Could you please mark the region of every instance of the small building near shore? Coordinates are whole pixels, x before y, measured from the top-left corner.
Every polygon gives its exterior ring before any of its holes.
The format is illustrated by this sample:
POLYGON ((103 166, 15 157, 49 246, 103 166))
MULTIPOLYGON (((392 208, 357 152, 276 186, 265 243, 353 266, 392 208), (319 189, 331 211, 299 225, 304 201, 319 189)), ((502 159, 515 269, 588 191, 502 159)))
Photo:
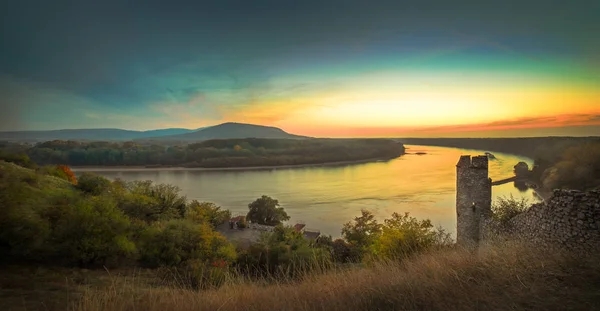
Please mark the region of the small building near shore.
POLYGON ((316 240, 320 235, 320 231, 312 230, 304 230, 303 234, 306 239, 312 240, 316 240))

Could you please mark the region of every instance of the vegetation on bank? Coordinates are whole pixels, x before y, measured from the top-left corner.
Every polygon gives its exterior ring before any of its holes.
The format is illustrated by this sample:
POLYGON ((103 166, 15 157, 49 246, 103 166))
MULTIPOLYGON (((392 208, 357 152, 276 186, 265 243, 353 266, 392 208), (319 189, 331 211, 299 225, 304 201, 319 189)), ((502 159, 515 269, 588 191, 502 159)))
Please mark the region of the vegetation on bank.
MULTIPOLYGON (((600 282, 600 268, 595 261, 580 257, 577 261, 565 254, 539 254, 532 248, 501 245, 477 256, 455 248, 449 235, 442 228, 435 228, 429 220, 418 220, 407 214, 395 214, 380 223, 367 209, 343 226, 341 239, 323 236, 311 241, 292 228, 281 223, 289 218, 276 199, 264 195, 248 205, 248 218, 259 223, 278 225, 275 229, 247 247, 237 248, 216 231, 216 227, 229 219, 231 214, 212 203, 187 200, 176 187, 147 181, 112 181, 91 173, 84 173, 76 179, 65 165, 38 166, 25 155, 4 157, 14 163, 0 161, 0 249, 3 265, 12 265, 5 282, 18 277, 10 272, 37 267, 37 272, 30 272, 32 280, 51 271, 78 274, 77 279, 62 287, 74 293, 58 299, 51 291, 41 295, 39 287, 33 299, 44 301, 43 308, 48 309, 53 298, 57 310, 71 306, 76 310, 163 310, 216 309, 229 310, 268 309, 305 310, 378 309, 382 310, 415 309, 457 310, 470 309, 563 309, 559 302, 570 303, 570 307, 591 308, 590 302, 599 297, 594 282, 600 282)), ((494 204, 494 220, 506 222, 526 209, 528 202, 505 198, 494 204)), ((14 295, 19 282, 10 282, 8 293, 0 291, 0 307, 14 295)), ((32 309, 28 301, 18 305, 32 309)))
POLYGON ((32 147, 26 147, 5 143, 2 149, 16 151, 27 155, 35 162, 41 164, 64 164, 74 166, 168 166, 201 167, 209 168, 296 165, 379 159, 390 159, 403 155, 405 150, 403 145, 387 139, 267 139, 250 138, 246 139, 233 139, 211 140, 185 145, 140 144, 135 142, 82 142, 57 140, 40 143, 32 147))
POLYGON ((315 241, 305 239, 301 233, 281 224, 289 218, 276 199, 264 195, 248 205, 248 219, 257 223, 277 226, 273 234, 265 236, 247 249, 237 249, 214 229, 231 217, 231 213, 209 202, 188 201, 175 186, 144 181, 125 182, 121 180, 111 181, 98 175, 86 172, 76 180, 67 166, 46 166, 30 169, 6 162, 0 162, 0 249, 5 255, 2 261, 81 267, 109 267, 138 266, 150 268, 164 267, 184 270, 192 275, 191 282, 196 287, 216 286, 221 282, 224 273, 244 271, 246 275, 275 276, 279 277, 299 270, 310 270, 318 266, 349 262, 359 262, 369 258, 392 258, 420 251, 435 246, 447 246, 451 241, 442 229, 433 227, 429 221, 420 222, 407 215, 401 216, 396 214, 380 225, 368 211, 363 211, 362 215, 344 226, 343 239, 334 240, 330 237, 321 237, 315 241))
POLYGON ((600 187, 600 137, 534 137, 532 138, 418 138, 402 139, 403 143, 410 144, 439 146, 501 152, 524 156, 534 159, 534 165, 530 178, 545 190, 549 191, 556 189, 590 190, 600 187))

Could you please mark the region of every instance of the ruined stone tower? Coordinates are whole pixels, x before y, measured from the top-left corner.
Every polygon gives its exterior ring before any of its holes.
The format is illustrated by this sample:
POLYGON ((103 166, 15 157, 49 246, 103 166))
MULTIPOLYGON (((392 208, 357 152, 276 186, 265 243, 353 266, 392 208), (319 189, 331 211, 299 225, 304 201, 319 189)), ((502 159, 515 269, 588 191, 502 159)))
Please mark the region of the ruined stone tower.
POLYGON ((484 221, 491 213, 491 180, 488 176, 488 156, 474 156, 466 155, 460 157, 457 167, 456 201, 457 223, 457 244, 464 247, 473 248, 478 245, 482 234, 482 228, 484 221))

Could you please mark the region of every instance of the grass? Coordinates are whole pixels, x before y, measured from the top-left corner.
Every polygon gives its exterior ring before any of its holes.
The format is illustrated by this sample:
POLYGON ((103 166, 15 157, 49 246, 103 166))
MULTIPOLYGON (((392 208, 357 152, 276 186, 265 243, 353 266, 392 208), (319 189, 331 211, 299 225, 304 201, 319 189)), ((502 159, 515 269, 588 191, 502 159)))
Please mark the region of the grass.
POLYGON ((600 310, 596 302, 600 300, 600 265, 598 257, 536 251, 521 245, 503 245, 482 249, 476 254, 457 249, 436 251, 399 262, 380 262, 366 268, 353 268, 305 276, 303 280, 293 283, 288 282, 272 283, 233 279, 224 288, 202 291, 188 290, 162 278, 154 271, 139 270, 131 271, 88 271, 70 270, 20 271, 18 267, 3 272, 0 310, 78 310, 85 311, 108 310, 173 310, 177 311, 190 310, 600 310), (13 276, 13 280, 8 280, 5 272, 13 276))

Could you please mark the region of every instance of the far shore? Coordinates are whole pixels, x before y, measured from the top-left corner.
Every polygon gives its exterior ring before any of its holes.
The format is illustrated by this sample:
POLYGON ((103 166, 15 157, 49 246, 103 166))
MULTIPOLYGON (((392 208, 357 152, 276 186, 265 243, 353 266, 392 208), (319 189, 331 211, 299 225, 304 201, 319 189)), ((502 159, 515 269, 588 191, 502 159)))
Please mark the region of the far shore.
POLYGON ((376 162, 387 162, 395 158, 375 158, 373 159, 369 159, 349 161, 328 162, 324 163, 287 165, 261 166, 229 167, 213 167, 209 168, 203 167, 164 166, 70 166, 71 170, 75 172, 115 171, 117 172, 124 171, 235 171, 258 170, 283 169, 296 168, 321 167, 338 166, 376 162))

